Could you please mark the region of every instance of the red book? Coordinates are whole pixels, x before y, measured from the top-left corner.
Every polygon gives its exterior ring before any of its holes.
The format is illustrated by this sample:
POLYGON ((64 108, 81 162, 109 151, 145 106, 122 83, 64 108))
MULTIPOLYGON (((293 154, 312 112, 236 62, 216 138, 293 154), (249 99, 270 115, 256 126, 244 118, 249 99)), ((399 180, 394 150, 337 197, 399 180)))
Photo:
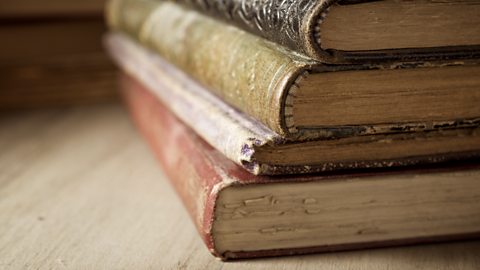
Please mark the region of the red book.
POLYGON ((131 77, 124 75, 122 82, 123 95, 137 126, 146 138, 159 160, 162 167, 184 203, 206 245, 213 254, 223 259, 230 259, 299 254, 328 251, 447 240, 478 236, 480 231, 480 167, 473 163, 441 168, 424 168, 327 174, 320 175, 254 176, 224 156, 201 139, 188 127, 179 120, 145 87, 131 77))

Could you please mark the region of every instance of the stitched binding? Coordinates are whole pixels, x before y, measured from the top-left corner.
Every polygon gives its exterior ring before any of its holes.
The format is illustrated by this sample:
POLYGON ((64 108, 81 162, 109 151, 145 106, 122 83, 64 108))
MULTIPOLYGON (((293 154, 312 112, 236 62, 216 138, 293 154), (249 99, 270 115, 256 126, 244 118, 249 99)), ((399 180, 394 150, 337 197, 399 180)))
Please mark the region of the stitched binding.
POLYGON ((290 87, 287 93, 284 106, 284 114, 285 124, 287 129, 289 133, 297 133, 298 131, 297 127, 295 125, 293 114, 294 99, 297 97, 297 94, 300 87, 301 82, 306 79, 306 78, 309 74, 309 71, 305 71, 297 77, 290 87))

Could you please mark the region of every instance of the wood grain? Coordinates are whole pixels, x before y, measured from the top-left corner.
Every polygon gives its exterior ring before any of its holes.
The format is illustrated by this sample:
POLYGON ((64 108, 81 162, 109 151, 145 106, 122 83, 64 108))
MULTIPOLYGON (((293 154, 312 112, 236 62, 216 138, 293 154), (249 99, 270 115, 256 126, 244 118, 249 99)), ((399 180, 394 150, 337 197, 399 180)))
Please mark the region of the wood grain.
POLYGON ((116 83, 117 71, 106 55, 102 53, 93 53, 58 57, 44 57, 35 61, 5 65, 0 64, 0 111, 37 108, 81 104, 96 103, 110 101, 117 98, 116 83))
POLYGON ((105 30, 104 22, 99 15, 98 18, 84 19, 45 20, 37 21, 13 22, 0 24, 0 78, 0 110, 7 110, 90 103, 111 100, 116 97, 116 68, 105 53, 101 44, 101 37, 105 30))
POLYGON ((0 115, 0 213, 0 269, 480 269, 480 241, 460 242, 444 244, 347 252, 223 263, 215 259, 210 255, 197 234, 185 210, 164 177, 152 155, 131 124, 125 111, 117 103, 103 106, 94 106, 0 115))
POLYGON ((105 1, 93 0, 84 0, 80 1, 70 0, 47 0, 43 1, 29 0, 2 0, 0 7, 0 19, 8 19, 15 18, 13 19, 39 17, 43 18, 46 17, 70 17, 93 16, 101 16, 104 4, 105 1))

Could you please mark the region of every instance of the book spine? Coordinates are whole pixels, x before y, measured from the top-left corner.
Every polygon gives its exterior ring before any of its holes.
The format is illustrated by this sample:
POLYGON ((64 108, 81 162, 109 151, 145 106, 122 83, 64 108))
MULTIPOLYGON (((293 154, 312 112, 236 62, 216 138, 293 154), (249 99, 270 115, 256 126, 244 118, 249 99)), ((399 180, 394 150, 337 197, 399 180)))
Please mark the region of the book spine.
POLYGON ((212 227, 215 203, 219 192, 223 184, 222 176, 217 171, 216 164, 211 163, 203 149, 212 149, 198 138, 184 125, 153 95, 135 80, 123 74, 120 80, 123 98, 137 127, 146 139, 154 153, 167 177, 181 199, 202 238, 209 249, 216 256, 212 234, 212 227))
POLYGON ((260 123, 233 109, 220 99, 206 90, 195 81, 157 55, 145 49, 122 34, 108 34, 105 39, 105 44, 110 54, 117 64, 128 74, 134 77, 148 88, 150 92, 163 102, 176 116, 197 133, 203 139, 227 157, 254 174, 261 174, 265 168, 255 161, 254 156, 257 147, 281 141, 277 134, 273 132, 260 123))
POLYGON ((194 11, 187 10, 173 3, 158 1, 154 10, 145 7, 149 1, 119 0, 114 0, 109 4, 108 15, 111 28, 129 33, 144 45, 152 49, 168 61, 180 68, 228 103, 263 123, 278 134, 284 136, 288 136, 289 132, 288 128, 294 124, 286 116, 292 113, 285 106, 289 100, 288 95, 291 88, 295 88, 297 79, 302 77, 313 62, 299 55, 288 53, 281 47, 237 29, 208 18, 194 11), (132 8, 136 5, 143 7, 132 8))
POLYGON ((110 0, 112 1, 107 1, 105 11, 105 16, 107 24, 110 28, 120 29, 125 32, 132 36, 136 36, 141 32, 141 28, 145 21, 148 16, 154 11, 158 4, 153 1, 149 0, 110 0))

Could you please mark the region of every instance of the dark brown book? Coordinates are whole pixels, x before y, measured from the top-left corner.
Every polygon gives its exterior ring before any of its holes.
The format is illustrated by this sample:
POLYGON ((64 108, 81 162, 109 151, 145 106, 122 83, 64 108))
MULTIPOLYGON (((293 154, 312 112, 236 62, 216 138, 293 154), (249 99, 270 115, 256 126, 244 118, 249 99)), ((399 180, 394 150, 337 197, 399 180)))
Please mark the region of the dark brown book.
POLYGON ((406 170, 374 171, 360 173, 270 177, 254 176, 229 160, 201 139, 167 109, 165 105, 144 86, 130 76, 123 76, 122 82, 123 94, 134 121, 151 146, 165 172, 176 189, 206 245, 213 254, 223 259, 230 259, 299 254, 317 252, 407 244, 464 238, 479 235, 480 231, 480 169, 476 163, 440 168, 419 168, 406 170))

